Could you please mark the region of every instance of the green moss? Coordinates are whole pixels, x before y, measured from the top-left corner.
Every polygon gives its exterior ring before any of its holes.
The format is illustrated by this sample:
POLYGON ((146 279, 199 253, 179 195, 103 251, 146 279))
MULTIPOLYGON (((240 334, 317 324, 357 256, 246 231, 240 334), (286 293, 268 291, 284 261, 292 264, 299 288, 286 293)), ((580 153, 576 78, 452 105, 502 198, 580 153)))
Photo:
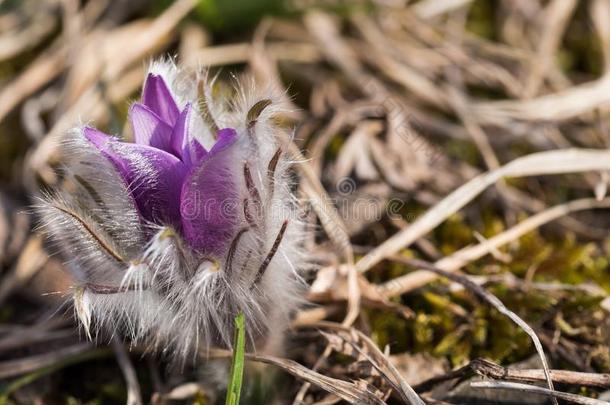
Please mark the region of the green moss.
MULTIPOLYGON (((401 303, 413 309, 416 315, 411 322, 395 316, 374 310, 370 315, 375 340, 381 345, 392 344, 392 351, 426 352, 449 359, 453 366, 458 366, 476 357, 485 357, 504 364, 508 364, 527 358, 535 353, 530 337, 509 319, 464 290, 448 291, 446 281, 438 280, 400 298, 401 303)), ((608 270, 607 247, 604 249, 593 243, 579 241, 573 234, 567 233, 560 237, 549 237, 536 230, 502 248, 513 259, 503 264, 489 255, 468 265, 466 269, 468 273, 487 275, 492 268, 495 273, 509 272, 522 279, 533 277, 533 282, 576 284, 594 282, 610 291, 610 276, 608 270)), ((610 350, 604 351, 607 346, 608 333, 600 330, 600 324, 606 321, 606 315, 599 307, 601 296, 569 288, 540 289, 515 287, 499 282, 485 287, 495 296, 537 330, 559 330, 565 338, 586 339, 596 344, 596 365, 605 369, 610 363, 610 350)), ((478 241, 473 237, 473 229, 462 214, 455 214, 433 232, 433 241, 445 255, 478 241)), ((492 237, 505 229, 504 221, 492 208, 481 213, 483 236, 492 237)), ((379 283, 413 271, 409 267, 396 263, 386 263, 370 276, 372 281, 379 283)), ((417 250, 407 249, 401 253, 410 257, 418 257, 417 250)))
POLYGON ((471 6, 466 26, 467 30, 474 34, 475 34, 484 38, 493 39, 496 37, 496 31, 497 25, 495 20, 496 8, 493 1, 486 0, 475 0, 471 6))
POLYGON ((476 242, 476 240, 473 235, 473 231, 472 227, 465 223, 463 213, 456 213, 450 217, 434 231, 434 235, 440 247, 440 251, 445 255, 450 254, 467 245, 476 242))
POLYGON ((482 162, 481 156, 479 151, 473 143, 471 142, 455 139, 451 139, 443 144, 443 151, 447 156, 452 157, 458 160, 463 161, 473 166, 479 166, 482 162))
POLYGON ((364 311, 371 322, 373 340, 381 347, 388 345, 392 348, 392 352, 402 352, 411 350, 412 342, 410 332, 413 328, 413 321, 409 321, 392 312, 368 309, 364 311))

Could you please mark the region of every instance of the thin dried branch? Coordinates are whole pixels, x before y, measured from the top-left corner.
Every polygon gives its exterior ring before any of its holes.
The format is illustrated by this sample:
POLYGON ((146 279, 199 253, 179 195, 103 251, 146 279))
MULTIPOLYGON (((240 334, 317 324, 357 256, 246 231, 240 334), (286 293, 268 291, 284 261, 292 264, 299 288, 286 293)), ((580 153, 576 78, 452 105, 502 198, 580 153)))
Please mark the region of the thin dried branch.
MULTIPOLYGON (((369 386, 364 387, 360 384, 345 381, 326 376, 309 369, 292 360, 271 356, 246 353, 246 359, 276 366, 297 378, 302 379, 320 388, 341 398, 349 403, 356 404, 377 404, 382 405, 386 403, 375 395, 369 386)), ((215 349, 207 353, 211 357, 230 357, 232 353, 231 351, 215 349)))
POLYGON ((554 0, 547 6, 544 28, 543 32, 540 39, 536 57, 531 62, 531 69, 525 82, 524 95, 525 98, 531 98, 537 94, 541 86, 549 68, 553 65, 555 54, 559 46, 568 23, 574 11, 577 4, 577 0, 554 0))
POLYGON ((610 76, 604 76, 594 81, 576 85, 558 92, 523 101, 510 100, 473 102, 472 109, 481 123, 489 125, 512 126, 516 121, 537 122, 548 122, 552 121, 563 122, 575 118, 587 118, 587 114, 592 114, 595 110, 602 108, 610 102, 610 76))
POLYGON ((303 189, 308 198, 308 202, 311 204, 328 236, 342 252, 346 265, 349 289, 348 310, 344 323, 347 326, 351 325, 356 319, 360 310, 360 292, 358 286, 358 277, 354 265, 354 255, 350 239, 343 221, 336 209, 332 204, 331 199, 300 150, 291 139, 283 139, 284 143, 288 145, 288 152, 292 155, 293 159, 300 163, 297 168, 302 175, 304 180, 303 189))
POLYGON ((380 261, 407 247, 420 237, 425 235, 451 215, 458 211, 488 187, 504 177, 518 177, 606 170, 610 167, 610 151, 600 150, 571 149, 537 153, 516 159, 509 163, 499 168, 480 175, 471 180, 446 197, 414 222, 411 226, 391 237, 357 262, 356 267, 359 272, 365 272, 380 261))
POLYGON ((354 328, 350 328, 337 324, 329 322, 321 322, 310 326, 316 326, 327 329, 344 332, 343 334, 335 335, 348 343, 362 354, 362 350, 357 347, 360 346, 366 351, 371 353, 372 359, 367 355, 367 360, 371 361, 376 368, 393 380, 393 383, 400 388, 400 394, 407 403, 414 404, 423 404, 423 402, 408 383, 404 379, 398 370, 386 354, 384 354, 370 338, 360 331, 354 328))
POLYGON ((413 12, 419 17, 426 20, 435 18, 443 14, 449 13, 457 9, 466 7, 472 3, 472 0, 447 0, 443 1, 433 0, 423 0, 412 6, 413 12))
POLYGON ((138 380, 135 369, 123 344, 115 334, 112 339, 112 346, 116 359, 123 374, 127 387, 127 398, 126 405, 139 405, 143 404, 140 386, 138 380))
POLYGON ((554 400, 561 399, 570 403, 586 405, 607 405, 609 402, 590 398, 589 398, 574 394, 556 391, 541 387, 518 383, 506 382, 492 382, 483 381, 481 382, 475 382, 471 383, 471 387, 485 389, 495 389, 516 390, 525 393, 543 395, 551 397, 554 400))
MULTIPOLYGON (((434 377, 415 386, 414 389, 418 392, 424 392, 429 391, 438 384, 449 380, 466 378, 475 373, 483 377, 501 380, 506 380, 520 382, 545 382, 546 378, 542 369, 517 369, 504 367, 482 358, 478 358, 473 360, 465 366, 440 376, 434 377)), ((551 379, 556 383, 578 386, 585 386, 606 389, 610 388, 610 375, 606 374, 589 373, 563 370, 550 370, 551 379)))
POLYGON ((0 379, 3 379, 13 377, 40 369, 54 364, 58 362, 64 361, 68 358, 74 357, 82 354, 92 349, 93 347, 91 343, 80 343, 56 350, 52 352, 22 358, 14 360, 9 360, 0 362, 0 379))
MULTIPOLYGON (((610 199, 606 198, 600 202, 593 198, 577 200, 567 203, 558 205, 530 217, 511 228, 477 245, 464 248, 446 257, 435 262, 435 266, 446 271, 456 271, 471 262, 510 242, 515 240, 547 223, 576 211, 599 208, 610 208, 610 199)), ((380 286, 382 293, 388 297, 396 296, 421 287, 436 279, 436 275, 426 271, 417 271, 392 279, 380 286)))

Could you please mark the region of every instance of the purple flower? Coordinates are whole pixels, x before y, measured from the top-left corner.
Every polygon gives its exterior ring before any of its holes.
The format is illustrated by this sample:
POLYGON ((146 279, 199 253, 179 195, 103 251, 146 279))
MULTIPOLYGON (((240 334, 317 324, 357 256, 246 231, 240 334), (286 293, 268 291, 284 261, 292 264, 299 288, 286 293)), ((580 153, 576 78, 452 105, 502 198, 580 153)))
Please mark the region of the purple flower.
POLYGON ((276 136, 282 130, 271 118, 278 111, 272 95, 263 96, 240 89, 233 100, 216 100, 200 74, 190 75, 177 69, 173 63, 157 62, 152 65, 144 84, 141 101, 132 105, 129 112, 134 142, 125 142, 89 126, 74 129, 64 146, 67 179, 74 184, 74 192, 59 192, 46 200, 40 211, 48 231, 69 258, 78 285, 75 289, 75 310, 88 334, 93 321, 97 328, 110 328, 135 340, 148 340, 155 346, 172 345, 183 357, 201 343, 231 345, 233 316, 240 311, 246 313, 250 335, 258 342, 268 341, 283 330, 290 314, 299 301, 300 280, 298 272, 304 262, 299 240, 300 228, 287 173, 288 165, 276 136))
POLYGON ((136 103, 131 107, 129 116, 132 124, 135 143, 122 142, 91 127, 84 128, 84 135, 114 166, 127 186, 143 219, 159 225, 171 225, 183 232, 183 236, 193 249, 207 254, 224 253, 228 247, 227 242, 233 233, 237 222, 235 213, 229 209, 237 206, 237 195, 229 167, 231 155, 230 150, 237 140, 236 131, 230 127, 217 131, 217 141, 208 152, 194 136, 192 123, 194 111, 189 102, 180 110, 165 82, 161 76, 151 73, 146 79, 141 103, 136 103))

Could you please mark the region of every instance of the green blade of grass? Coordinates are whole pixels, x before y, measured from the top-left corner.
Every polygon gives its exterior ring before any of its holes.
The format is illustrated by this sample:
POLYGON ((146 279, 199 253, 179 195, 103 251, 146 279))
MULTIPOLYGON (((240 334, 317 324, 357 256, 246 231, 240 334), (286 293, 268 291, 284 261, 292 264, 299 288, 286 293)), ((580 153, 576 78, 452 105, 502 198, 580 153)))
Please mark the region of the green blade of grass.
POLYGON ((238 405, 239 403, 240 396, 243 379, 243 375, 245 351, 245 317, 243 313, 239 313, 235 319, 235 328, 234 349, 231 367, 230 379, 225 404, 228 405, 238 405))

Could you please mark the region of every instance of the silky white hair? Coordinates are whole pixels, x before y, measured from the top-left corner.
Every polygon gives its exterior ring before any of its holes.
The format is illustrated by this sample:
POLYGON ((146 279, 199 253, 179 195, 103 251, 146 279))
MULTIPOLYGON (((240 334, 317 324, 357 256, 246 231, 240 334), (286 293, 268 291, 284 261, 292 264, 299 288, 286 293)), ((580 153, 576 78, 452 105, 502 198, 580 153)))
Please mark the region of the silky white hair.
POLYGON ((230 127, 236 130, 238 138, 231 152, 230 173, 237 188, 239 202, 236 232, 224 257, 202 257, 192 250, 177 230, 168 225, 145 223, 140 217, 128 188, 112 164, 84 138, 82 126, 71 131, 62 145, 67 187, 45 198, 39 208, 44 229, 66 257, 77 283, 73 290, 75 312, 87 336, 93 337, 106 330, 183 360, 214 345, 232 347, 234 317, 239 311, 245 314, 250 344, 260 351, 277 351, 288 324, 290 316, 301 303, 303 282, 299 274, 306 260, 302 245, 303 226, 299 216, 298 202, 293 195, 287 150, 278 134, 286 132, 273 119, 283 108, 276 92, 257 90, 252 80, 241 81, 230 98, 215 97, 212 86, 202 71, 188 72, 180 69, 170 60, 152 62, 148 71, 163 77, 180 109, 189 101, 196 110, 190 123, 194 136, 208 150, 214 145, 214 132, 219 128, 230 127))

